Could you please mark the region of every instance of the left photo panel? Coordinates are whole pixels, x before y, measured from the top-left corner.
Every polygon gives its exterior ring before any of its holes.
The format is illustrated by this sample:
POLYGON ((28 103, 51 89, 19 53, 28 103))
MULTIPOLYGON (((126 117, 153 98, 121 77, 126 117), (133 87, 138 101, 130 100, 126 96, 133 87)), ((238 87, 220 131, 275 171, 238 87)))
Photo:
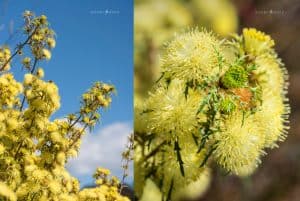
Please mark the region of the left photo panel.
POLYGON ((40 1, 28 0, 20 2, 15 0, 2 0, 0 4, 0 200, 7 201, 29 200, 34 201, 72 201, 105 200, 128 201, 134 199, 133 186, 133 169, 132 165, 133 149, 133 0, 71 1, 40 1))

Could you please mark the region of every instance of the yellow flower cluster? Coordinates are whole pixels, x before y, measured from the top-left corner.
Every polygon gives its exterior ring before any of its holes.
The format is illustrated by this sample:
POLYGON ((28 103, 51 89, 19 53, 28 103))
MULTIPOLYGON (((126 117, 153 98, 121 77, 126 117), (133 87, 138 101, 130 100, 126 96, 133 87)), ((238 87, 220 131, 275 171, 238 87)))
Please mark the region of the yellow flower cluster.
POLYGON ((32 53, 36 59, 40 59, 38 60, 44 59, 48 60, 51 59, 51 52, 50 50, 55 47, 56 43, 55 39, 54 38, 55 34, 53 30, 49 28, 47 17, 43 15, 36 17, 33 13, 29 11, 25 11, 23 15, 23 16, 25 20, 25 25, 24 29, 26 34, 28 34, 31 40, 30 39, 30 44, 32 53))
POLYGON ((11 73, 7 73, 0 76, 0 95, 1 93, 0 102, 0 108, 7 107, 11 108, 15 105, 18 105, 19 103, 19 98, 17 97, 19 93, 21 93, 23 89, 23 86, 15 80, 13 75, 11 73))
POLYGON ((58 89, 56 85, 52 82, 46 82, 40 79, 36 76, 31 74, 26 74, 24 77, 24 85, 25 89, 24 92, 29 105, 29 109, 36 111, 38 107, 39 111, 40 112, 46 115, 50 115, 60 107, 60 98, 58 94, 58 89))
POLYGON ((222 42, 207 31, 194 30, 178 35, 166 45, 161 64, 162 76, 144 100, 140 98, 135 100, 135 152, 134 161, 136 182, 135 189, 138 197, 145 200, 154 196, 151 192, 158 192, 156 196, 163 200, 179 200, 195 193, 198 184, 202 181, 202 193, 209 184, 209 165, 213 160, 228 172, 241 176, 246 176, 252 174, 261 162, 261 157, 266 154, 265 149, 277 147, 277 142, 285 139, 288 127, 288 115, 290 111, 286 96, 287 84, 287 72, 273 48, 274 43, 270 36, 251 28, 244 30, 242 36, 235 36, 233 41, 226 40, 222 42))
POLYGON ((196 81, 200 82, 209 77, 215 76, 219 73, 218 56, 220 56, 216 53, 220 52, 220 42, 212 33, 205 31, 192 30, 192 31, 182 34, 178 35, 169 43, 168 43, 164 53, 162 56, 162 64, 161 68, 164 75, 165 76, 184 80, 185 81, 196 81))
POLYGON ((10 64, 9 60, 11 56, 11 52, 9 48, 6 46, 2 46, 4 47, 0 47, 0 71, 4 71, 2 70, 6 71, 10 69, 10 64))
POLYGON ((214 153, 218 159, 218 163, 229 171, 242 176, 251 174, 257 167, 260 162, 261 156, 265 154, 264 149, 278 147, 277 142, 285 139, 287 132, 288 115, 290 112, 290 108, 287 102, 286 94, 287 86, 287 74, 286 70, 272 47, 274 46, 274 42, 270 37, 261 32, 252 28, 243 30, 242 40, 244 44, 239 46, 245 54, 253 59, 252 63, 256 66, 251 75, 253 79, 257 82, 260 88, 260 103, 257 107, 257 111, 253 114, 248 114, 242 118, 244 112, 239 111, 226 120, 224 124, 224 131, 215 136, 220 144, 214 153), (238 126, 240 121, 244 118, 243 126, 238 126), (232 146, 236 144, 243 145, 233 149, 232 146))
POLYGON ((9 200, 10 201, 15 201, 17 200, 16 197, 15 193, 5 184, 1 182, 0 183, 0 198, 1 196, 9 200))
MULTIPOLYGON (((76 157, 80 147, 81 139, 87 128, 92 128, 100 119, 100 109, 109 107, 114 86, 103 83, 97 82, 82 97, 80 110, 73 114, 69 114, 66 118, 50 120, 52 115, 60 106, 60 98, 57 87, 53 81, 43 81, 44 73, 43 68, 36 68, 37 60, 50 59, 51 55, 50 49, 55 47, 54 32, 48 28, 47 16, 35 17, 33 13, 26 10, 24 14, 25 24, 24 30, 28 37, 24 43, 16 48, 19 53, 25 45, 29 45, 32 51, 34 62, 31 62, 31 57, 23 57, 22 64, 30 72, 25 74, 23 83, 16 81, 10 71, 0 75, 0 190, 0 200, 61 201, 88 201, 92 200, 107 201, 125 201, 129 199, 120 194, 119 189, 122 184, 114 177, 109 180, 109 170, 99 168, 96 172, 95 176, 97 187, 89 189, 80 190, 80 185, 78 180, 70 175, 64 167, 69 158, 76 157), (22 97, 22 102, 19 97, 22 97)), ((13 57, 14 53, 10 58, 9 48, 0 50, 0 65, 13 57)))
POLYGON ((106 108, 110 105, 111 101, 111 93, 115 91, 114 86, 99 82, 96 82, 92 88, 88 91, 82 95, 82 104, 80 109, 80 113, 81 117, 82 117, 81 122, 91 128, 92 127, 97 123, 100 117, 100 114, 96 110, 100 107, 106 108))
POLYGON ((102 168, 97 168, 96 173, 95 172, 94 177, 96 180, 97 187, 93 189, 86 189, 82 190, 79 194, 79 200, 91 200, 100 201, 104 200, 111 201, 128 201, 130 200, 126 197, 121 196, 118 191, 119 182, 117 178, 113 176, 110 180, 108 177, 110 175, 110 171, 108 169, 102 168))

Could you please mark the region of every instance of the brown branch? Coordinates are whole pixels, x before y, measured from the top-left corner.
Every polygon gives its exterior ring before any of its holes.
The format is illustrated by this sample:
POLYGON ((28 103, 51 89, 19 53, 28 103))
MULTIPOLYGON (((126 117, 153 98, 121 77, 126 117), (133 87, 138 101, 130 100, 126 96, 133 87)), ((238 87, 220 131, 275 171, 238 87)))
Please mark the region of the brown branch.
POLYGON ((34 30, 29 36, 26 40, 26 41, 22 43, 22 44, 18 46, 17 50, 15 51, 13 55, 11 55, 11 57, 4 63, 0 69, 0 71, 3 71, 5 67, 17 54, 20 50, 22 50, 23 47, 27 44, 28 44, 28 43, 32 37, 35 33, 38 27, 38 25, 34 30))
POLYGON ((81 137, 81 133, 85 131, 85 129, 89 126, 87 124, 78 132, 76 133, 78 134, 75 138, 71 143, 69 147, 70 150, 74 145, 80 138, 81 137))
POLYGON ((125 186, 124 183, 125 183, 125 179, 128 175, 127 172, 128 174, 128 169, 130 161, 134 160, 132 158, 132 153, 134 148, 133 135, 134 134, 131 134, 128 139, 128 143, 130 144, 125 147, 128 149, 123 152, 124 153, 128 152, 128 156, 123 157, 123 160, 121 161, 125 161, 122 165, 123 170, 123 174, 121 182, 121 185, 119 191, 120 194, 125 186))
POLYGON ((147 160, 154 155, 159 151, 161 147, 167 143, 167 141, 165 141, 161 142, 159 145, 158 144, 156 148, 151 151, 151 152, 146 155, 144 160, 146 161, 147 160))

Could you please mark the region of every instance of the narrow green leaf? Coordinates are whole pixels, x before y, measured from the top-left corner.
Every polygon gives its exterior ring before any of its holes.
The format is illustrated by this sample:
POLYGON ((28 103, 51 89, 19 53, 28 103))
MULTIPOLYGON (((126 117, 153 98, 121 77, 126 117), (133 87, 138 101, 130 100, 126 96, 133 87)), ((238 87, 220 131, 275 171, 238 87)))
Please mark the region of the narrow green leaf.
POLYGON ((181 156, 180 151, 181 149, 179 145, 178 139, 176 139, 174 149, 176 151, 177 159, 178 162, 180 167, 180 171, 182 176, 185 176, 184 167, 183 165, 184 163, 181 156))

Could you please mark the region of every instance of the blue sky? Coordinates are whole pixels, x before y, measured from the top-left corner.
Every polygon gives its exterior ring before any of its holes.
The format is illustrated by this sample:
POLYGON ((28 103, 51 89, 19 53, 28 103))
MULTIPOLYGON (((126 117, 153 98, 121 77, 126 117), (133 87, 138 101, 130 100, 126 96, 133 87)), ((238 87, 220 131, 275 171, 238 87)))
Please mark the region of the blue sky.
MULTIPOLYGON (((113 101, 110 109, 102 114, 102 124, 97 127, 92 135, 100 135, 104 131, 100 129, 110 128, 113 125, 118 125, 121 130, 125 128, 130 130, 132 128, 133 114, 133 4, 133 0, 87 0, 83 1, 75 0, 47 0, 43 1, 37 0, 0 0, 0 43, 2 44, 9 38, 9 32, 18 32, 14 35, 12 40, 8 41, 8 45, 14 46, 22 37, 21 32, 17 30, 22 26, 23 21, 21 16, 24 10, 29 10, 33 11, 38 15, 45 14, 51 24, 57 35, 57 46, 52 52, 52 59, 48 62, 41 63, 40 66, 44 68, 46 74, 45 79, 54 81, 59 87, 61 98, 61 109, 53 115, 59 119, 67 114, 78 110, 80 95, 91 86, 93 82, 98 81, 108 82, 116 86, 117 91, 117 95, 113 97, 113 101)), ((21 75, 24 73, 18 63, 13 63, 13 69, 18 79, 22 79, 21 75)), ((84 184, 91 182, 91 178, 85 175, 78 175, 84 184)), ((120 176, 120 171, 116 170, 112 172, 120 176)), ((119 139, 119 135, 114 135, 114 139, 119 139)), ((73 174, 79 174, 73 168, 73 174)))

